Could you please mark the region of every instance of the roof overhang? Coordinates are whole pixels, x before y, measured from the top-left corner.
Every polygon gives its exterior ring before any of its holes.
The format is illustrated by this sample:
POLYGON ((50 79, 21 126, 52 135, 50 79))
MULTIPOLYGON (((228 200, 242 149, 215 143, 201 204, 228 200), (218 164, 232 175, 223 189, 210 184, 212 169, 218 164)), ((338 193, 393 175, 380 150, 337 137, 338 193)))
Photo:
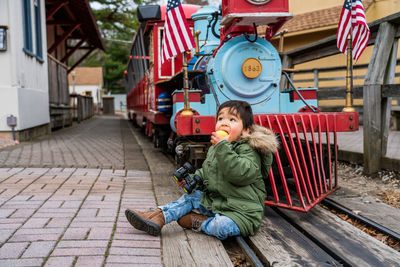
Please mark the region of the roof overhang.
MULTIPOLYGON (((88 52, 79 60, 78 64, 82 62, 84 58, 88 56, 93 50, 98 49, 105 50, 105 48, 94 16, 87 0, 45 0, 46 4, 46 25, 56 25, 62 28, 64 33, 56 38, 53 43, 48 46, 48 53, 52 53, 61 44, 68 40, 74 40, 76 44, 72 47, 67 47, 66 55, 62 59, 58 59, 65 63, 72 54, 79 49, 84 49, 88 52)), ((70 68, 73 69, 77 64, 76 64, 70 68)))

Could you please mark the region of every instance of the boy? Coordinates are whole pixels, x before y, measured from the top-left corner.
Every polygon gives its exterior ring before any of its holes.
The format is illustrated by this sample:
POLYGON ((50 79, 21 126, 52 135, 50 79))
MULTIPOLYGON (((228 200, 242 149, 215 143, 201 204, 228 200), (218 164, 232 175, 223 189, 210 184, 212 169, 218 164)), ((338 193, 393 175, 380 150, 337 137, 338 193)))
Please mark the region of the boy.
POLYGON ((277 150, 277 139, 271 130, 254 124, 251 106, 247 102, 234 100, 223 103, 218 109, 215 130, 227 132, 228 136, 222 137, 214 131, 211 136, 211 146, 202 167, 194 172, 203 179, 203 184, 190 194, 185 194, 179 199, 164 206, 160 206, 156 211, 144 212, 127 209, 125 213, 128 220, 135 228, 146 232, 152 235, 159 235, 162 227, 171 221, 178 220, 178 224, 185 228, 189 228, 195 231, 200 231, 223 240, 230 236, 242 235, 243 236, 254 235, 260 226, 263 215, 266 193, 263 179, 267 177, 272 161, 272 153, 277 150), (195 209, 199 210, 200 214, 191 211, 195 209))

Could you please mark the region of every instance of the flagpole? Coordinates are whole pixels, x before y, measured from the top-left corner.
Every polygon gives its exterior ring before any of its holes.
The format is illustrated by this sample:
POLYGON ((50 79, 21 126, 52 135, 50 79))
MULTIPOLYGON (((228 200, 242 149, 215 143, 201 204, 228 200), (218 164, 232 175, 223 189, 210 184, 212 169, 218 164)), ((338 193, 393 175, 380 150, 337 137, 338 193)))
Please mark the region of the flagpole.
POLYGON ((193 113, 191 109, 190 110, 189 95, 189 90, 188 73, 187 54, 186 50, 185 52, 184 50, 182 57, 183 55, 183 84, 184 104, 184 108, 182 112, 181 113, 182 116, 193 116, 193 113))
POLYGON ((353 106, 353 95, 352 97, 353 91, 352 93, 353 85, 353 72, 352 51, 352 28, 351 26, 349 37, 348 35, 347 60, 346 81, 346 102, 345 106, 342 111, 345 112, 355 112, 355 110, 353 106))

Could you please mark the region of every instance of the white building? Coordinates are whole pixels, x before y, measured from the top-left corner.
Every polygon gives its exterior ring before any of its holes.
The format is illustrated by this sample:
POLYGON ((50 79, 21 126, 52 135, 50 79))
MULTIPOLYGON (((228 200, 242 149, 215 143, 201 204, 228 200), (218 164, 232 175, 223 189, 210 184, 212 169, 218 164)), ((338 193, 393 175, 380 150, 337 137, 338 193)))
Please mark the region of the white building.
POLYGON ((0 138, 12 138, 12 129, 7 122, 7 118, 12 115, 16 120, 16 125, 14 129, 18 140, 26 140, 39 135, 48 134, 53 129, 67 126, 72 124, 70 100, 68 89, 67 75, 76 67, 92 52, 97 49, 104 49, 104 45, 91 9, 87 0, 72 0, 66 1, 44 0, 0 0, 0 138), (85 51, 75 61, 72 66, 68 66, 68 59, 77 51, 85 51))
POLYGON ((7 124, 7 117, 13 114, 17 119, 17 123, 15 129, 20 135, 32 128, 40 126, 44 132, 49 132, 49 99, 47 57, 46 32, 46 23, 45 0, 34 0, 30 1, 12 0, 0 0, 0 27, 3 33, 0 46, 4 49, 0 51, 0 136, 11 137, 11 129, 7 124))
POLYGON ((103 84, 103 76, 102 67, 76 67, 73 71, 69 73, 68 78, 69 86, 69 90, 70 94, 75 93, 81 95, 86 95, 89 93, 93 98, 94 104, 98 105, 101 101, 103 84))

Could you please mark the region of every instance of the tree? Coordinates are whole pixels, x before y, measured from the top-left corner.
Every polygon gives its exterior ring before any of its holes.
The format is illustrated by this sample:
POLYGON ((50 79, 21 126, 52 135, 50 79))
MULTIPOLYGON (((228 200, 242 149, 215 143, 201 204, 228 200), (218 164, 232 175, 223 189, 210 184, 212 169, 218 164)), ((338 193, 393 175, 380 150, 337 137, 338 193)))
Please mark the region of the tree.
MULTIPOLYGON (((114 93, 121 93, 125 92, 123 81, 123 74, 126 67, 130 52, 131 44, 134 34, 139 24, 136 14, 136 9, 137 5, 155 4, 159 2, 158 0, 89 0, 94 16, 96 20, 105 45, 106 51, 97 51, 86 58, 82 65, 84 66, 103 67, 103 78, 104 88, 108 91, 114 93)), ((185 0, 181 3, 203 5, 208 5, 208 0, 185 0)))
MULTIPOLYGON (((141 0, 130 1, 132 0, 89 0, 102 37, 105 45, 106 51, 98 51, 90 56, 81 64, 85 66, 103 66, 103 78, 104 88, 108 91, 114 93, 122 93, 125 91, 123 83, 123 75, 130 51, 131 41, 138 26, 138 22, 136 14, 136 6, 145 2, 141 0)), ((151 2, 152 0, 146 2, 151 2)))

